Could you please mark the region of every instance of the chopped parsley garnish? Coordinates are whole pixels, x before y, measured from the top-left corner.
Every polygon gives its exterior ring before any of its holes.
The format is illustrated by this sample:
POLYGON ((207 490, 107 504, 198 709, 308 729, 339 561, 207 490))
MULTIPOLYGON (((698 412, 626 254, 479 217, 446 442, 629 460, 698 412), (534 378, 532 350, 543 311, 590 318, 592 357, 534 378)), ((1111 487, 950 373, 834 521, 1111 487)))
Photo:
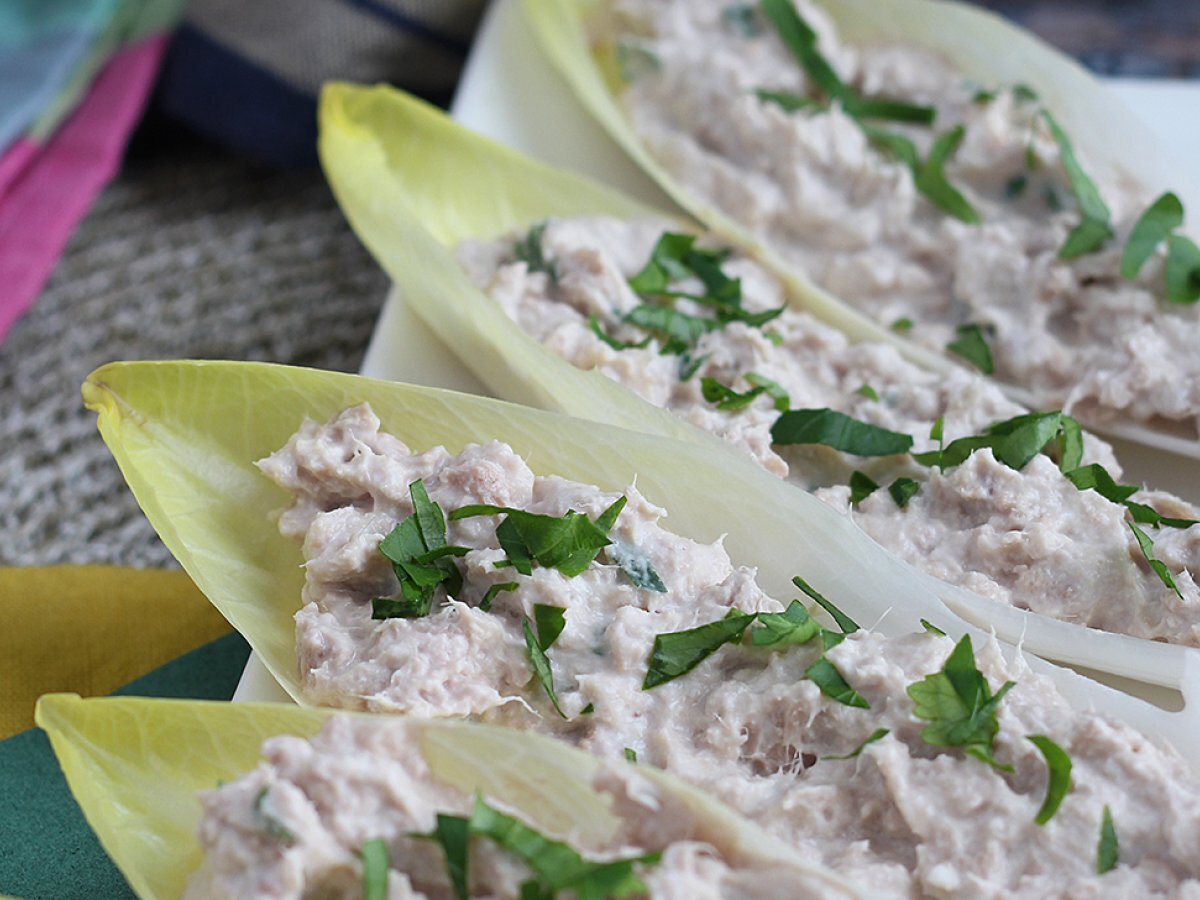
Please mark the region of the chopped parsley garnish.
POLYGON ((804 20, 790 0, 760 0, 760 8, 784 44, 819 91, 832 100, 838 101, 848 114, 856 118, 888 119, 925 125, 931 124, 936 116, 934 108, 887 99, 863 97, 843 81, 817 47, 817 34, 804 20))
POLYGON ((1121 274, 1128 279, 1136 278, 1144 265, 1162 243, 1168 240, 1173 231, 1182 225, 1184 218, 1184 208, 1176 194, 1168 192, 1162 195, 1142 213, 1131 232, 1122 257, 1121 274))
POLYGON ((520 585, 516 582, 504 582, 494 584, 489 587, 481 600, 479 607, 482 611, 489 612, 496 597, 502 592, 508 592, 515 591, 520 585))
POLYGON ((703 354, 694 358, 690 351, 685 350, 679 354, 678 378, 681 382, 685 382, 691 379, 712 354, 703 354))
POLYGON ((449 596, 457 596, 462 587, 462 576, 451 557, 467 554, 467 548, 447 546, 445 535, 445 522, 440 505, 431 501, 421 479, 408 485, 415 513, 396 525, 380 543, 379 550, 392 564, 393 570, 400 584, 400 598, 373 598, 372 603, 372 619, 424 617, 429 614, 437 587, 443 586, 449 596))
POLYGON ((878 394, 875 389, 868 384, 865 383, 856 389, 854 393, 867 399, 878 402, 880 399, 878 394))
POLYGON ((763 331, 762 336, 771 343, 776 346, 782 346, 785 341, 783 335, 773 331, 763 331))
POLYGON ((999 461, 1019 471, 1036 455, 1061 438, 1060 468, 1065 468, 1077 463, 1082 444, 1082 438, 1076 420, 1060 412, 1026 414, 991 424, 984 434, 956 439, 940 450, 911 454, 918 463, 943 469, 960 465, 976 450, 990 447, 999 461))
POLYGON ((919 622, 927 632, 934 635, 943 637, 947 636, 945 632, 922 617, 919 622))
POLYGON ((751 371, 743 377, 752 385, 751 389, 743 393, 739 393, 712 378, 706 377, 701 379, 702 394, 705 400, 716 405, 717 410, 735 411, 747 407, 759 396, 765 394, 772 398, 776 411, 787 411, 791 401, 786 391, 774 381, 751 371))
POLYGON ((1018 174, 1009 179, 1006 183, 1004 189, 1004 194, 1007 199, 1015 199, 1019 197, 1024 193, 1028 183, 1028 177, 1024 174, 1018 174))
POLYGON ((762 89, 757 89, 753 92, 760 101, 778 106, 784 111, 789 113, 808 108, 819 108, 820 104, 814 100, 794 93, 762 89))
POLYGON ((542 241, 548 223, 543 221, 531 227, 526 236, 515 243, 513 249, 513 253, 516 259, 526 263, 529 272, 545 272, 552 280, 557 281, 557 274, 554 262, 545 258, 542 241))
POLYGON ((1096 186, 1080 165, 1069 138, 1052 115, 1043 109, 1041 114, 1058 146, 1061 160, 1082 218, 1069 235, 1059 253, 1061 259, 1072 259, 1098 250, 1113 234, 1110 224, 1111 213, 1101 196, 1096 186))
POLYGON ((731 611, 730 615, 723 619, 683 631, 656 635, 653 646, 649 666, 642 686, 642 690, 648 690, 670 681, 689 672, 724 644, 740 640, 750 623, 756 618, 755 614, 738 614, 731 611))
POLYGON ((1162 561, 1158 560, 1153 551, 1153 540, 1133 522, 1127 522, 1151 570, 1157 575, 1164 585, 1171 589, 1183 601, 1182 593, 1175 582, 1169 569, 1162 561))
POLYGON ((857 708, 870 709, 869 704, 859 693, 849 686, 835 666, 823 655, 807 669, 805 675, 827 696, 845 705, 857 708))
POLYGON ((536 676, 543 687, 553 706, 562 718, 567 718, 561 707, 554 687, 551 664, 539 640, 534 634, 527 618, 523 622, 523 632, 528 656, 532 667, 536 676))
POLYGON ((1096 870, 1098 874, 1104 874, 1115 868, 1118 862, 1118 840, 1110 808, 1106 804, 1103 809, 1103 813, 1097 849, 1096 870))
POLYGON ((960 145, 965 135, 965 127, 960 124, 936 139, 925 161, 915 172, 915 184, 919 192, 937 206, 959 220, 969 224, 977 224, 982 221, 978 212, 948 179, 944 170, 945 163, 960 145))
MULTIPOLYGON (((390 865, 388 845, 384 839, 372 839, 363 843, 359 854, 362 861, 362 884, 364 900, 386 900, 388 892, 389 869, 390 865)), ((461 898, 466 896, 464 891, 461 898)))
POLYGON ((616 44, 615 51, 615 56, 617 68, 620 78, 627 83, 632 83, 640 77, 661 69, 661 61, 658 56, 646 48, 639 45, 621 41, 616 44))
POLYGON ((895 432, 861 421, 829 408, 792 410, 783 413, 771 427, 772 442, 780 445, 799 444, 819 444, 860 456, 886 456, 908 452, 913 442, 911 436, 895 432))
POLYGON ((629 763, 637 763, 637 755, 636 751, 627 747, 624 750, 624 757, 629 763))
POLYGON ((1043 803, 1034 821, 1039 825, 1044 825, 1054 816, 1070 787, 1070 778, 1072 763, 1068 754, 1050 738, 1042 735, 1031 735, 1026 738, 1036 746, 1045 759, 1048 769, 1048 781, 1046 793, 1043 803))
POLYGON ((596 314, 590 314, 588 320, 590 329, 601 341, 614 350, 621 351, 631 349, 642 349, 647 346, 652 338, 648 337, 639 342, 626 342, 613 337, 605 332, 596 314))
POLYGON ((1200 300, 1200 247, 1184 235, 1172 234, 1168 240, 1168 252, 1166 268, 1167 298, 1171 304, 1192 304, 1200 300))
POLYGON ((269 786, 265 786, 256 794, 253 804, 253 812, 264 833, 273 840, 289 846, 296 844, 298 840, 297 836, 266 808, 266 801, 269 791, 269 786))
POLYGON ((613 541, 605 551, 611 561, 619 566, 629 580, 637 587, 660 593, 666 593, 668 589, 651 564, 647 556, 631 546, 619 541, 613 541))
POLYGON ((884 728, 878 728, 852 751, 846 754, 826 756, 825 759, 830 760, 846 760, 856 758, 861 755, 864 749, 871 744, 880 740, 889 734, 891 730, 884 728))
POLYGON ((863 472, 856 470, 851 473, 849 480, 850 494, 850 503, 855 506, 878 489, 879 485, 863 472))
POLYGON ((811 640, 822 631, 819 625, 808 613, 799 601, 792 601, 783 613, 757 613, 757 624, 750 631, 751 644, 758 647, 803 644, 811 640))
POLYGON ((1018 83, 1012 87, 1012 92, 1017 103, 1034 103, 1039 101, 1040 97, 1036 90, 1024 83, 1018 83))
POLYGON ((486 838, 522 861, 533 872, 533 878, 521 886, 521 897, 552 898, 558 891, 569 891, 582 900, 600 900, 607 897, 622 897, 646 892, 645 886, 632 870, 635 865, 650 865, 658 862, 662 855, 656 852, 636 857, 605 862, 589 862, 567 844, 549 838, 532 828, 490 806, 477 793, 470 818, 438 814, 436 831, 427 835, 413 835, 431 840, 441 845, 446 856, 447 874, 457 899, 464 900, 468 895, 468 855, 471 836, 486 838))
POLYGON ((635 325, 664 339, 664 352, 679 353, 691 347, 706 333, 720 329, 722 323, 718 320, 693 315, 663 306, 641 305, 631 310, 623 319, 626 323, 635 325))
POLYGON ((983 329, 977 324, 959 325, 956 330, 957 338, 948 344, 946 349, 968 361, 984 374, 994 374, 994 364, 991 350, 984 335, 983 329))
POLYGON ((1011 767, 999 764, 992 755, 992 745, 999 728, 995 712, 1003 697, 1015 684, 1007 681, 994 695, 976 666, 970 636, 966 635, 957 644, 941 670, 908 687, 907 692, 914 703, 914 715, 930 722, 921 732, 921 737, 933 747, 957 747, 996 768, 1010 772, 1011 767))
POLYGON ((723 20, 742 36, 748 38, 757 37, 762 31, 762 27, 753 4, 745 3, 736 3, 723 8, 721 15, 723 20))
POLYGON ((897 332, 902 333, 910 331, 913 327, 914 323, 912 319, 908 317, 902 317, 895 320, 891 325, 891 329, 897 332))
POLYGON ((803 579, 799 576, 794 576, 792 581, 795 586, 815 602, 831 616, 843 634, 848 634, 858 631, 859 627, 857 623, 803 579))
POLYGON ((919 492, 920 486, 914 479, 904 476, 896 478, 888 488, 888 492, 899 508, 905 508, 911 498, 919 492))
POLYGON ((542 604, 534 603, 534 619, 537 630, 538 645, 544 651, 549 649, 555 642, 565 627, 565 612, 564 608, 542 604))
POLYGON ((506 517, 496 529, 497 536, 508 557, 507 563, 526 576, 532 574, 532 563, 536 562, 542 566, 556 569, 568 577, 575 577, 587 569, 601 549, 610 544, 608 533, 627 501, 625 497, 620 497, 593 522, 585 515, 570 509, 562 518, 532 513, 522 510, 483 504, 466 506, 452 512, 450 518, 454 520, 485 515, 502 515, 506 517))
POLYGON ((1139 490, 1138 486, 1117 484, 1109 473, 1102 465, 1094 463, 1064 472, 1065 476, 1080 490, 1093 490, 1111 502, 1123 505, 1129 510, 1134 521, 1156 527, 1172 527, 1185 529, 1200 523, 1198 520, 1178 518, 1163 516, 1150 506, 1134 502, 1128 499, 1139 490))

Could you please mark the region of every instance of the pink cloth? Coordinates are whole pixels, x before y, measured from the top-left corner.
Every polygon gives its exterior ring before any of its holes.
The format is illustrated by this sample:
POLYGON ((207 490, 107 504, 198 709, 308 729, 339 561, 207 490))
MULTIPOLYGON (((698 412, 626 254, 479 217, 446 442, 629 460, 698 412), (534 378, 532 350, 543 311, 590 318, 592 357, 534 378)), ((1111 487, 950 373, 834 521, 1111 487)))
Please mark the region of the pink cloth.
POLYGON ((114 55, 93 82, 84 101, 41 149, 27 140, 17 141, 0 160, 0 340, 39 294, 73 230, 99 192, 118 170, 128 136, 139 119, 168 41, 162 35, 133 44, 114 55))

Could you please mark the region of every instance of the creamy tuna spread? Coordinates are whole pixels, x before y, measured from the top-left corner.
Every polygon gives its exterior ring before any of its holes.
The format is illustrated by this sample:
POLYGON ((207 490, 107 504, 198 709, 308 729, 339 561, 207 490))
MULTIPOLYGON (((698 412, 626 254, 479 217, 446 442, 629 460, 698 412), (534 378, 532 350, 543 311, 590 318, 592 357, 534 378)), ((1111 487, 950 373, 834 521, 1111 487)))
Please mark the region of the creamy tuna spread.
POLYGON ((686 190, 730 216, 815 282, 885 326, 913 322, 906 336, 940 352, 960 341, 964 327, 987 342, 995 377, 1030 390, 1040 408, 1064 408, 1096 426, 1119 421, 1163 425, 1195 439, 1200 425, 1200 252, 1180 231, 1169 243, 1164 236, 1136 272, 1122 273, 1123 252, 1136 223, 1155 198, 1126 177, 1102 179, 1089 163, 1088 147, 1074 147, 1030 89, 975 85, 932 53, 911 45, 850 46, 841 42, 827 14, 812 2, 796 2, 800 23, 787 43, 773 20, 788 20, 789 3, 731 4, 726 0, 611 0, 612 34, 627 84, 620 98, 636 136, 686 190), (1080 177, 1098 189, 1099 197, 1086 197, 1080 177), (900 109, 880 110, 881 100, 900 109))
POLYGON ((727 836, 619 761, 601 770, 593 785, 609 800, 620 824, 608 846, 590 847, 577 864, 571 835, 533 834, 560 845, 552 849, 528 840, 529 832, 505 833, 511 819, 530 829, 519 813, 476 799, 436 779, 423 758, 418 737, 400 720, 334 717, 313 741, 284 735, 266 741, 260 768, 202 797, 204 811, 198 834, 206 858, 184 894, 189 898, 360 898, 370 882, 386 884, 380 898, 450 898, 462 887, 460 896, 518 898, 528 883, 566 890, 581 897, 580 886, 626 886, 637 896, 660 898, 759 898, 795 896, 797 872, 780 863, 746 858, 746 852, 719 846, 727 836), (447 861, 458 849, 466 865, 457 885, 451 881, 447 861), (473 836, 467 845, 441 839, 457 822, 473 836), (612 865, 633 860, 614 880, 612 865), (590 866, 610 865, 602 879, 590 866))
MULTIPOLYGON (((278 521, 283 534, 303 542, 306 582, 296 628, 299 675, 308 699, 320 704, 423 716, 464 716, 556 736, 605 759, 628 757, 678 774, 874 896, 1195 896, 1200 889, 1200 780, 1176 753, 1101 715, 1073 710, 1049 680, 1003 658, 996 645, 951 641, 935 627, 898 639, 867 633, 802 581, 796 587, 828 611, 818 621, 800 601, 779 602, 758 588, 754 571, 733 565, 720 542, 706 545, 672 534, 659 524, 665 513, 631 487, 619 493, 535 473, 502 444, 411 453, 362 405, 321 426, 308 421, 286 447, 260 464, 265 473, 296 495, 278 521)), ((256 787, 241 796, 241 816, 256 787)))
POLYGON ((851 342, 805 313, 786 308, 782 283, 747 257, 701 249, 698 258, 665 249, 672 236, 664 223, 593 219, 550 220, 522 235, 460 244, 456 255, 470 278, 524 330, 569 363, 616 380, 646 400, 734 443, 769 471, 801 485, 851 518, 892 553, 942 579, 998 601, 1077 624, 1179 644, 1200 645, 1200 593, 1192 574, 1200 569, 1200 527, 1186 524, 1200 518, 1197 508, 1162 492, 1113 493, 1080 488, 1097 465, 1116 481, 1122 473, 1108 445, 1086 433, 1077 441, 1083 452, 1068 463, 1063 437, 1039 439, 1059 460, 1039 452, 1018 468, 1000 447, 985 447, 952 464, 922 457, 1027 414, 986 380, 968 373, 933 374, 907 362, 889 345, 851 342), (912 443, 911 453, 879 452, 879 447, 841 445, 859 452, 842 452, 832 428, 797 439, 779 430, 799 410, 829 410, 912 443), (656 258, 665 266, 694 266, 666 288, 651 283, 656 258), (1155 510, 1179 527, 1131 523, 1130 503, 1155 510), (729 289, 717 276, 738 284, 739 307, 724 309, 712 298, 729 289), (1170 571, 1170 585, 1153 568, 1134 527, 1153 543, 1150 553, 1170 571), (652 314, 677 316, 665 322, 641 317, 652 314), (703 262, 716 254, 717 275, 703 262))

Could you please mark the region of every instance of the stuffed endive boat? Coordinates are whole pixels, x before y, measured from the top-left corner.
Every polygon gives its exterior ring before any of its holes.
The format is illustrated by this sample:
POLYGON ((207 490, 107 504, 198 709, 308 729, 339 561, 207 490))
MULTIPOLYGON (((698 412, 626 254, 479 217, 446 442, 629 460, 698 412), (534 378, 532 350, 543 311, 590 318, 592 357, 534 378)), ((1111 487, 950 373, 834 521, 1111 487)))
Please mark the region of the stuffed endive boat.
MULTIPOLYGON (((751 258, 733 254, 749 315, 699 339, 691 376, 681 374, 689 352, 672 356, 651 332, 603 333, 623 324, 619 304, 630 302, 610 285, 632 275, 669 238, 691 234, 691 226, 578 178, 529 161, 462 130, 428 107, 393 91, 336 86, 327 90, 322 107, 322 153, 332 185, 354 227, 399 284, 410 307, 499 396, 612 423, 713 445, 712 436, 686 425, 681 418, 724 436, 769 470, 806 489, 829 488, 823 495, 834 506, 854 506, 856 520, 885 546, 938 576, 1002 601, 1005 605, 959 590, 940 594, 961 614, 1013 642, 1057 659, 1089 647, 1088 666, 1105 671, 1128 664, 1128 639, 1085 630, 1071 621, 1178 643, 1195 643, 1186 624, 1176 623, 1168 609, 1187 616, 1194 587, 1183 570, 1200 548, 1187 527, 1188 507, 1178 502, 1167 515, 1184 528, 1162 528, 1155 536, 1178 577, 1179 596, 1149 567, 1121 506, 1082 488, 1087 473, 1115 471, 1106 446, 1088 437, 1075 464, 1039 455, 1022 474, 985 452, 944 476, 929 464, 895 467, 897 447, 884 450, 882 463, 839 454, 827 445, 780 449, 779 421, 780 382, 791 391, 794 406, 831 407, 892 431, 887 440, 908 440, 933 451, 962 446, 1000 421, 1017 422, 1024 412, 979 379, 961 373, 931 376, 874 343, 853 346, 801 313, 773 311, 789 294, 751 258), (529 294, 551 294, 559 280, 536 272, 527 255, 535 235, 537 254, 560 252, 561 285, 584 299, 520 304, 529 294), (1154 627, 1117 621, 1134 609, 1147 610, 1154 627), (461 266, 449 250, 477 238, 498 238, 494 244, 460 247, 461 266), (757 387, 739 380, 757 359, 774 369, 756 368, 757 387), (754 329, 753 320, 752 300, 765 308, 765 325, 754 329), (653 406, 614 386, 614 378, 653 402, 653 406), (888 487, 857 496, 856 482, 888 487), (481 275, 469 276, 473 258, 483 259, 481 275), (643 373, 670 370, 659 384, 643 373), (725 391, 712 400, 701 386, 725 391)), ((1156 661, 1133 677, 1174 684, 1182 654, 1177 648, 1145 643, 1140 659, 1156 661)), ((830 515, 799 490, 793 500, 809 519, 830 515)))
POLYGON ((717 232, 761 249, 774 265, 792 274, 800 294, 818 315, 835 314, 851 335, 882 339, 881 330, 994 375, 1017 400, 1039 408, 1063 407, 1094 427, 1195 458, 1200 456, 1200 371, 1193 348, 1200 330, 1200 251, 1181 229, 1186 211, 1200 211, 1200 183, 1078 64, 996 17, 963 4, 919 0, 729 3, 652 0, 527 0, 524 7, 545 51, 592 114, 668 194, 717 232))
POLYGON ((259 896, 408 896, 403 888, 432 896, 518 896, 523 882, 597 898, 626 891, 669 897, 703 888, 716 897, 858 897, 850 885, 682 782, 651 767, 635 769, 621 760, 604 761, 540 737, 459 722, 369 717, 292 707, 49 695, 40 701, 36 720, 48 734, 73 792, 102 843, 141 898, 259 896), (461 845, 442 838, 461 822, 461 845), (448 873, 445 859, 452 857, 463 867, 448 873))
MULTIPOLYGON (((627 755, 674 772, 867 887, 904 895, 915 885, 961 891, 976 883, 1044 893, 1045 853, 1072 859, 1058 870, 1072 885, 1103 876, 1108 887, 1158 886, 1157 866, 1165 865, 1167 883, 1194 877, 1187 865, 1156 848, 1163 793, 1186 798, 1195 777, 1177 754, 1146 741, 1146 734, 1192 751, 1195 713, 1168 713, 1002 647, 902 581, 905 569, 867 544, 888 573, 867 592, 837 543, 857 540, 853 529, 796 537, 796 516, 777 500, 771 476, 736 458, 716 459, 687 445, 482 400, 344 376, 249 364, 114 365, 95 374, 86 391, 102 414, 102 429, 151 520, 195 579, 300 699, 428 716, 470 715, 551 734, 610 759, 627 755), (267 513, 286 500, 245 462, 284 444, 289 414, 316 416, 260 467, 296 497, 277 522, 282 533, 303 539, 304 553, 276 554, 267 513), (830 614, 821 625, 799 600, 784 604, 757 584, 801 570, 842 608, 800 580, 796 586, 830 614), (1092 850, 1113 815, 1123 828, 1126 869, 1110 876, 1116 858, 1092 850), (734 567, 720 541, 704 544, 721 529, 761 571, 734 567), (879 615, 882 600, 894 607, 873 632, 860 629, 851 616, 879 615), (652 497, 671 496, 673 534, 663 530, 652 497), (301 664, 269 657, 295 633, 301 664), (953 798, 987 796, 988 815, 953 798), (1007 854, 1008 845, 1028 847, 1030 856, 1007 854), (491 436, 513 445, 468 443, 491 436), (293 567, 305 560, 304 586, 293 567)), ((1192 804, 1183 798, 1168 827, 1189 827, 1192 804)))

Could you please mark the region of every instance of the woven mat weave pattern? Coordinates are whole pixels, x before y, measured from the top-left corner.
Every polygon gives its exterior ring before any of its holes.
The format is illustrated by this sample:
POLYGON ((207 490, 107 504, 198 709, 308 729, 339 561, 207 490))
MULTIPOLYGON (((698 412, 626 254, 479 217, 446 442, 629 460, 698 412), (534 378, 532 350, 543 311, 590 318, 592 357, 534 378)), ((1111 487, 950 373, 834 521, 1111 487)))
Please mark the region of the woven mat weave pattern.
POLYGON ((150 567, 170 564, 170 557, 135 504, 80 398, 79 385, 94 367, 118 359, 225 358, 281 362, 345 371, 358 369, 387 288, 387 281, 347 227, 318 171, 267 173, 209 150, 193 150, 129 167, 103 195, 74 236, 47 289, 0 347, 0 560, 0 566, 95 562, 150 567))

